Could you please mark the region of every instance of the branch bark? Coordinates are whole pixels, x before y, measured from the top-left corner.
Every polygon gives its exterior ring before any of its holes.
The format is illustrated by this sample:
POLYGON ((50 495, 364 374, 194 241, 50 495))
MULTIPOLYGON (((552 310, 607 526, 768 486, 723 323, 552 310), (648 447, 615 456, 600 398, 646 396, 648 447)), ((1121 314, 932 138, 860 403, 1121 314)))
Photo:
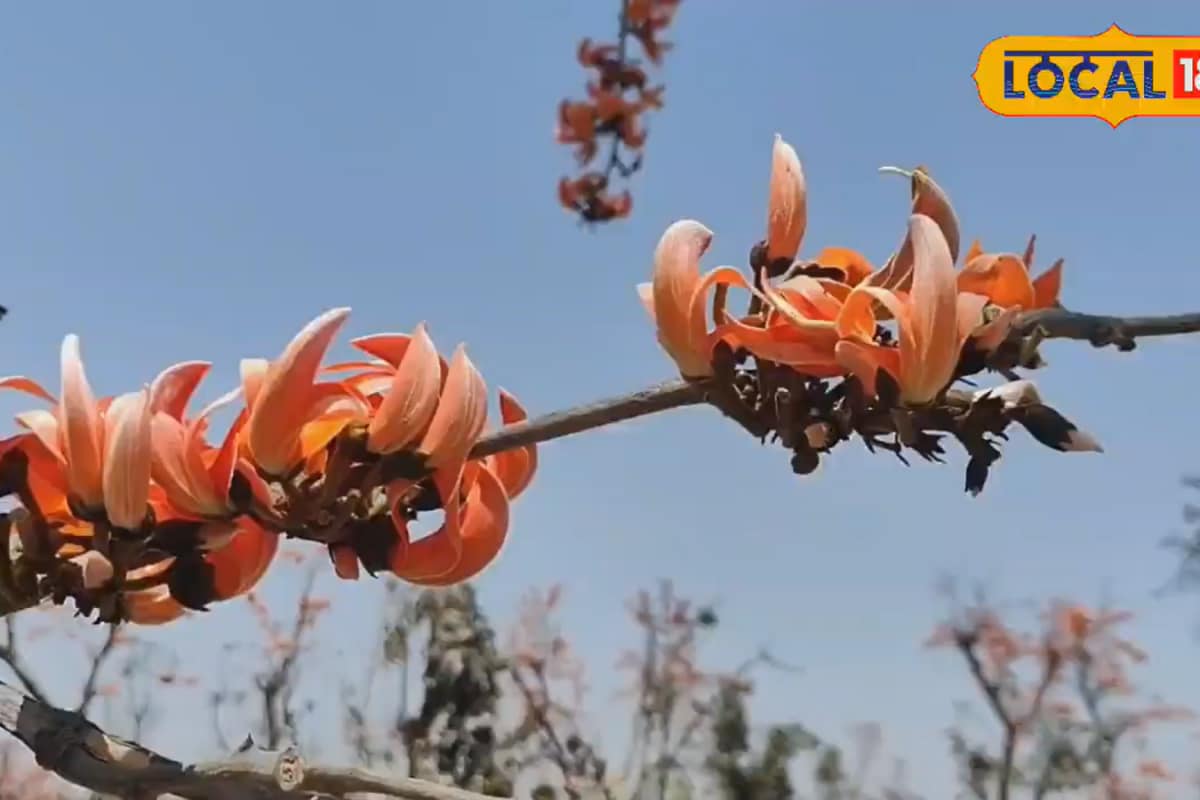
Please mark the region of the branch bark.
POLYGON ((108 734, 79 714, 52 706, 0 681, 0 727, 21 741, 34 755, 39 766, 76 785, 99 793, 145 800, 169 793, 190 800, 311 800, 314 794, 337 798, 353 793, 375 793, 405 800, 487 800, 489 796, 421 780, 378 776, 359 769, 324 768, 305 765, 295 749, 276 751, 245 747, 230 760, 216 763, 186 765, 160 755, 136 743, 108 734))

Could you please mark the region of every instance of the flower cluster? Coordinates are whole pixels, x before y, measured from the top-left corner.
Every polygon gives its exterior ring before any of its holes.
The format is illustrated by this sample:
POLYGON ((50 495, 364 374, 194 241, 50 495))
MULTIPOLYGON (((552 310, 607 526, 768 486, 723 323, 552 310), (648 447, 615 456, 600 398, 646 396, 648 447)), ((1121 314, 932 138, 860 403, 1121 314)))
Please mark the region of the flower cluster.
POLYGON ((777 136, 774 143, 765 238, 750 251, 751 280, 733 267, 720 267, 702 275, 698 266, 713 233, 698 221, 684 220, 671 224, 656 247, 652 282, 638 286, 640 297, 656 323, 658 340, 686 378, 708 382, 716 404, 759 437, 774 432, 794 452, 793 467, 802 474, 816 469, 819 454, 857 432, 871 449, 878 446, 900 455, 906 447, 931 460, 941 460, 940 431, 957 437, 970 454, 966 489, 978 493, 998 452, 993 444, 1010 421, 1022 424, 1043 443, 1058 450, 1100 450, 1097 442, 1042 402, 1032 382, 1017 379, 1014 368, 1038 366, 1037 336, 1024 337, 1018 323, 1022 312, 1058 307, 1063 261, 1032 277, 1033 238, 1023 254, 984 252, 977 241, 968 250, 959 270, 960 224, 946 194, 923 167, 899 171, 911 180, 912 202, 906 233, 897 251, 878 268, 857 250, 829 246, 810 259, 797 259, 807 228, 807 191, 801 164, 793 148, 777 136), (1011 382, 971 394, 947 391, 955 380, 987 369, 1002 372, 1011 382), (729 288, 750 292, 748 313, 736 317, 726 309, 729 288))
MULTIPOLYGON (((17 415, 26 432, 2 442, 0 489, 21 504, 3 518, 6 547, 0 550, 0 588, 35 597, 73 598, 82 614, 96 610, 100 620, 158 624, 251 591, 276 556, 281 534, 326 544, 339 577, 357 579, 360 570, 387 571, 417 585, 451 585, 476 575, 497 556, 507 536, 510 500, 527 488, 537 466, 534 446, 474 459, 471 451, 487 426, 487 388, 461 345, 447 361, 439 355, 423 324, 410 333, 367 336, 351 342, 367 359, 322 367, 322 360, 350 311, 334 308, 307 324, 275 360, 249 359, 241 363, 241 386, 196 413, 188 411, 193 395, 211 367, 207 362, 183 362, 167 368, 139 391, 97 399, 86 377, 77 336, 67 336, 62 345, 60 397, 25 377, 0 378, 0 387, 29 393, 51 406, 17 415), (235 419, 219 444, 207 441, 209 420, 217 410, 241 402, 235 419), (414 540, 409 527, 420 512, 443 510, 444 524, 432 535, 414 540)), ((500 391, 500 413, 505 424, 526 419, 525 411, 513 397, 500 391)))
POLYGON ((650 62, 657 66, 670 45, 658 37, 671 24, 680 0, 623 0, 619 36, 617 44, 598 44, 587 38, 580 42, 577 54, 578 62, 593 74, 587 84, 588 100, 562 100, 559 107, 556 134, 557 142, 573 146, 579 166, 587 167, 595 162, 605 138, 611 141, 604 167, 588 169, 576 178, 562 177, 558 187, 560 203, 587 222, 603 222, 627 216, 633 206, 628 190, 617 195, 609 190, 615 173, 627 178, 639 169, 646 133, 641 120, 645 111, 662 108, 663 86, 649 87, 647 73, 628 56, 629 38, 636 39, 650 62), (623 156, 622 148, 630 152, 623 156))

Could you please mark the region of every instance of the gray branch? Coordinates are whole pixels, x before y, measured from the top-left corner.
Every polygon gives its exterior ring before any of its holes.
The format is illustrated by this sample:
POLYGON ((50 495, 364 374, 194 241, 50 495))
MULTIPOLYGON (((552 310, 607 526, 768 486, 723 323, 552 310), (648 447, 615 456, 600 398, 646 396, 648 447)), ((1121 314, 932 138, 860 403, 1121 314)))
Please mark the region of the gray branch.
POLYGON ((73 784, 102 794, 145 800, 168 794, 192 800, 310 800, 315 796, 342 797, 351 793, 375 793, 405 800, 485 800, 489 796, 417 779, 380 777, 358 769, 321 768, 304 764, 299 754, 292 748, 276 751, 257 749, 250 742, 226 762, 186 765, 160 755, 136 743, 108 734, 79 714, 52 706, 0 681, 0 727, 21 741, 33 754, 39 766, 73 784))

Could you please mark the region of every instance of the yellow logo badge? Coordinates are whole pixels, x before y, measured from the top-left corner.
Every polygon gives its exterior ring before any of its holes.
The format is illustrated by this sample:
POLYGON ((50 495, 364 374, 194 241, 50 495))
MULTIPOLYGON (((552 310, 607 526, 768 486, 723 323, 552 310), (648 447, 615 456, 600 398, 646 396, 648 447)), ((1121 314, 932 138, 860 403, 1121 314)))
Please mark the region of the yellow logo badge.
POLYGON ((998 115, 1014 117, 1098 117, 1114 128, 1133 117, 1177 117, 1200 116, 1200 37, 1134 36, 1115 25, 1094 36, 1007 36, 993 40, 982 49, 973 76, 982 105, 998 115))

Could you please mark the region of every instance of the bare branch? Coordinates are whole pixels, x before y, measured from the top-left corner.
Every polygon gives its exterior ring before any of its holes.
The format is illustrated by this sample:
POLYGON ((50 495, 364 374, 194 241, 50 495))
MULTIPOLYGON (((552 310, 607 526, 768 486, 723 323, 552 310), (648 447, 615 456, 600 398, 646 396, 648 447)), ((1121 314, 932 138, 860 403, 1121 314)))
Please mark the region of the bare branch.
POLYGON ((106 733, 83 716, 48 705, 0 681, 0 726, 25 744, 34 753, 39 766, 78 786, 105 794, 148 798, 170 793, 191 800, 298 800, 318 795, 340 797, 352 793, 376 793, 406 800, 485 800, 487 796, 416 779, 379 777, 358 769, 327 769, 306 766, 294 750, 272 751, 247 748, 225 763, 186 765, 160 755, 140 745, 106 733))

